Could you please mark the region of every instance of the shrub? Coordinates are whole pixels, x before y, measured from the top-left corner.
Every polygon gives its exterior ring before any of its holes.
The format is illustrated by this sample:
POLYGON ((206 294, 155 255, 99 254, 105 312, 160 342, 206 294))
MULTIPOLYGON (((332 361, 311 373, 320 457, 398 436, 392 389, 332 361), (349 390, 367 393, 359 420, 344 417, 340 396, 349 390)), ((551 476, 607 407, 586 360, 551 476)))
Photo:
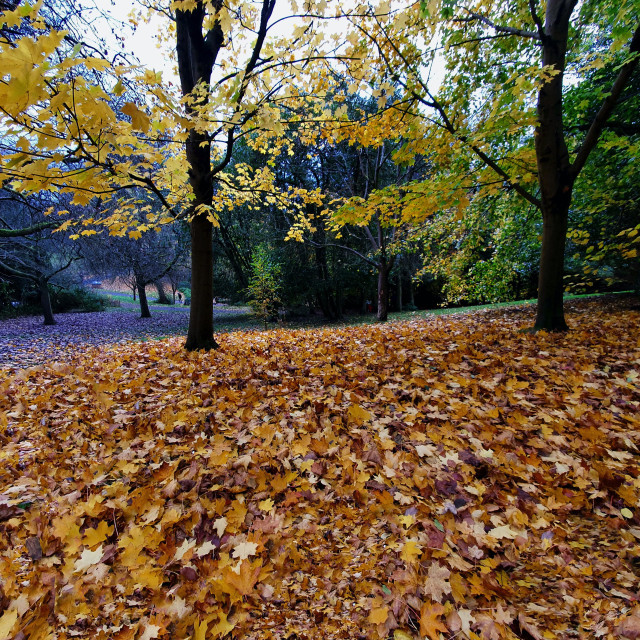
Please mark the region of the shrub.
POLYGON ((280 298, 281 282, 281 265, 275 261, 265 245, 260 245, 256 250, 252 259, 252 274, 249 281, 248 291, 250 299, 249 304, 258 318, 264 323, 265 327, 268 322, 276 320, 278 316, 278 311, 282 305, 280 298))

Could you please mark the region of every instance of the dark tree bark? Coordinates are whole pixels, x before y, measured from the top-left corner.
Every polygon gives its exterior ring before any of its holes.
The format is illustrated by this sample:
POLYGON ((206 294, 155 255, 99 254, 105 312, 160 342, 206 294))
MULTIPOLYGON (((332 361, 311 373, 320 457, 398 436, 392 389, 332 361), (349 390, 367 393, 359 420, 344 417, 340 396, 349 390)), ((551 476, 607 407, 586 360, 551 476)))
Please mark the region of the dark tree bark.
POLYGON ((537 315, 535 329, 566 330, 563 305, 564 283, 564 258, 569 209, 574 179, 570 170, 570 160, 563 129, 563 77, 568 37, 569 20, 578 0, 551 0, 547 5, 544 32, 541 36, 543 53, 543 64, 560 72, 540 88, 537 101, 538 123, 535 138, 536 155, 541 196, 541 208, 543 220, 543 235, 539 274, 537 315))
POLYGON ((0 238, 22 237, 34 234, 47 229, 52 229, 60 226, 60 223, 51 221, 47 221, 27 227, 15 229, 0 228, 0 238))
POLYGON ((55 325, 56 323, 53 313, 48 283, 46 279, 39 279, 38 284, 40 295, 40 300, 44 318, 44 325, 55 325))
MULTIPOLYGON (((494 158, 464 135, 460 135, 452 119, 448 115, 445 108, 425 86, 426 98, 413 94, 424 106, 435 109, 440 116, 443 127, 459 140, 464 143, 513 190, 541 211, 543 219, 543 234, 538 287, 538 312, 534 328, 555 331, 567 329, 563 306, 564 282, 564 258, 569 211, 574 184, 599 138, 633 72, 638 65, 639 56, 633 55, 620 67, 615 81, 604 100, 572 162, 569 155, 564 135, 566 128, 563 122, 563 79, 571 16, 579 0, 547 0, 544 21, 536 13, 537 0, 530 0, 529 5, 536 31, 521 30, 495 24, 488 17, 477 14, 465 17, 462 21, 477 20, 493 28, 497 33, 534 39, 540 42, 542 54, 542 64, 558 72, 540 88, 537 101, 538 123, 536 128, 535 143, 540 198, 536 197, 507 173, 494 158)), ((640 52, 640 24, 631 39, 629 53, 634 54, 640 52)))
POLYGON ((317 219, 317 228, 314 234, 314 247, 316 270, 318 281, 317 300, 323 315, 330 321, 338 320, 340 316, 337 301, 331 286, 330 272, 327 260, 326 233, 324 225, 324 220, 320 215, 317 219))
POLYGON ((141 313, 141 318, 151 318, 151 315, 148 303, 146 292, 146 283, 140 278, 136 278, 136 288, 137 288, 140 307, 141 313))
POLYGON ((397 277, 396 300, 397 311, 402 312, 403 308, 403 298, 402 275, 402 270, 399 270, 397 277))
MULTIPOLYGON (((213 337, 213 261, 212 244, 213 224, 202 211, 193 215, 190 228, 192 245, 191 260, 192 275, 190 317, 186 346, 188 350, 214 348, 218 346, 213 337)), ((199 83, 209 84, 213 66, 223 42, 223 32, 218 23, 204 35, 203 28, 206 11, 203 2, 198 2, 192 11, 176 10, 176 47, 182 94, 188 96, 199 83)), ((211 154, 211 144, 207 135, 192 128, 188 133, 186 148, 190 183, 194 193, 193 212, 197 211, 199 206, 211 207, 213 199, 213 181, 210 174, 211 154)), ((194 109, 188 109, 192 114, 194 109)))
MULTIPOLYGON (((153 282, 158 294, 158 304, 172 305, 172 301, 167 295, 164 288, 162 281, 158 280, 153 282)), ((175 298, 174 301, 175 303, 175 298)))
POLYGON ((387 261, 381 257, 378 267, 377 313, 376 317, 378 321, 383 322, 388 319, 389 295, 389 275, 393 265, 393 260, 387 261))

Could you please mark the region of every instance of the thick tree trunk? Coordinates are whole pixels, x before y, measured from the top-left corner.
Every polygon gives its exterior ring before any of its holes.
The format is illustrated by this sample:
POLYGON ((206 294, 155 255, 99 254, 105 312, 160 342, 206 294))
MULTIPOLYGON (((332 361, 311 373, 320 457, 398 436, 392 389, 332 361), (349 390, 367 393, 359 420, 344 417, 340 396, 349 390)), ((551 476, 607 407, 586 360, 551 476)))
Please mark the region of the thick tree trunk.
POLYGON ((213 230, 213 224, 204 216, 198 215, 191 221, 191 239, 192 243, 191 260, 192 277, 191 284, 191 301, 189 325, 186 346, 188 350, 217 348, 218 346, 213 336, 213 250, 212 246, 213 230))
POLYGON ((550 211, 543 211, 543 232, 538 287, 538 298, 537 315, 534 330, 564 331, 568 328, 564 316, 563 298, 564 290, 564 260, 570 195, 564 203, 559 203, 556 208, 550 211))
MULTIPOLYGON (((213 337, 213 226, 206 213, 197 209, 210 207, 213 201, 213 180, 211 174, 211 143, 206 133, 191 128, 186 144, 186 154, 189 167, 189 179, 194 193, 193 216, 190 227, 192 245, 191 260, 192 272, 190 318, 186 346, 187 350, 210 349, 218 346, 213 337)), ((209 83, 214 63, 223 42, 224 36, 219 22, 204 36, 202 32, 206 10, 203 2, 196 2, 192 11, 176 10, 176 48, 182 95, 190 95, 199 82, 209 83)), ((215 0, 215 8, 221 8, 222 0, 215 0)), ((187 106, 188 112, 193 110, 187 106)))
POLYGON ((136 282, 140 307, 141 314, 141 318, 151 318, 151 316, 146 293, 146 288, 145 284, 141 279, 137 279, 136 282))
POLYGON ((167 295, 164 289, 163 283, 161 281, 153 282, 158 294, 158 304, 164 304, 168 305, 173 304, 171 300, 167 295))
POLYGON ((55 325, 56 323, 53 313, 52 308, 49 289, 46 280, 40 280, 38 284, 40 293, 40 300, 44 318, 44 325, 55 325))

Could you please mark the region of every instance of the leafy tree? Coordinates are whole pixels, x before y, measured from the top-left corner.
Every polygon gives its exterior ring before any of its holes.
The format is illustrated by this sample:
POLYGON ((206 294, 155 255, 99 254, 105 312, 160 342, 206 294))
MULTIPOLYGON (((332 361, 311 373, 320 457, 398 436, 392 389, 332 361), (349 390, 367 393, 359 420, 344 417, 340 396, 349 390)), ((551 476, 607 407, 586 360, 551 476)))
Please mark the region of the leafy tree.
MULTIPOLYGON (((192 349, 213 347, 212 238, 217 212, 242 200, 255 200, 258 193, 272 190, 272 173, 267 166, 231 182, 224 176, 237 140, 250 131, 283 130, 273 101, 281 94, 295 103, 298 99, 295 83, 302 83, 306 60, 316 55, 314 29, 296 28, 295 50, 309 49, 292 57, 290 40, 274 35, 267 41, 275 1, 266 0, 237 14, 222 2, 185 1, 150 3, 150 8, 168 19, 168 37, 173 37, 180 79, 180 97, 162 84, 160 75, 150 71, 134 72, 121 65, 114 66, 100 58, 78 56, 74 51, 62 53, 63 33, 49 29, 33 9, 6 12, 2 19, 10 27, 30 18, 37 35, 1 42, 0 62, 13 72, 0 81, 0 99, 5 108, 0 114, 0 124, 10 132, 1 160, 0 177, 26 190, 52 188, 72 192, 77 205, 143 186, 161 202, 165 211, 139 224, 135 215, 135 196, 118 198, 121 205, 112 215, 86 219, 76 235, 93 232, 96 225, 105 225, 115 236, 134 225, 140 232, 177 218, 188 217, 191 224, 192 250, 192 303, 186 347, 192 349), (99 83, 91 82, 92 71, 103 74, 99 83)), ((278 146, 267 137, 256 143, 278 146)))
MULTIPOLYGON (((640 37, 638 6, 630 1, 619 4, 604 1, 578 4, 577 0, 549 0, 542 16, 537 2, 491 3, 473 1, 453 3, 436 1, 425 3, 384 3, 352 18, 353 30, 348 36, 353 92, 376 78, 374 93, 381 111, 371 126, 349 132, 352 137, 375 136, 403 125, 410 141, 401 155, 409 162, 413 154, 429 152, 435 166, 456 170, 446 190, 449 203, 464 201, 469 190, 484 190, 491 195, 502 188, 514 191, 542 213, 543 227, 539 275, 537 329, 565 330, 563 306, 563 269, 567 227, 574 186, 637 65, 640 37), (588 71, 621 54, 625 50, 616 74, 582 138, 570 147, 563 119, 567 112, 562 103, 566 91, 565 74, 580 82, 588 71), (442 49, 447 72, 439 86, 430 77, 442 49), (399 86, 402 90, 401 98, 388 104, 387 96, 399 86)), ((427 214, 442 208, 432 197, 424 199, 427 214)))

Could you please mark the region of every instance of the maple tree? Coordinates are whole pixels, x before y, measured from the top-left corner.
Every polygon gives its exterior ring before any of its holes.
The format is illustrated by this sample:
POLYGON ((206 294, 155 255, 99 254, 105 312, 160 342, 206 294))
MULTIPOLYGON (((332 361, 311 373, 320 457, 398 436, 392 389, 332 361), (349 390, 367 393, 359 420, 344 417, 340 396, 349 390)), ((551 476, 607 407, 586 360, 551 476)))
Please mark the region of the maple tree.
POLYGON ((350 91, 368 90, 378 99, 379 119, 342 130, 355 140, 378 140, 393 131, 409 140, 396 160, 409 163, 416 155, 426 154, 437 168, 435 179, 415 187, 426 216, 448 207, 466 208, 470 194, 485 193, 491 196, 506 187, 542 213, 543 225, 538 288, 538 315, 534 327, 558 330, 567 328, 563 316, 563 268, 568 219, 573 188, 637 65, 640 42, 637 7, 633 2, 616 3, 604 2, 579 4, 572 0, 551 0, 541 7, 535 2, 509 4, 480 1, 452 3, 435 1, 420 3, 384 2, 363 7, 352 16, 346 58, 355 60, 348 68, 353 81, 350 91), (584 137, 568 146, 563 107, 566 74, 578 82, 591 70, 617 59, 617 70, 588 126, 584 137), (433 79, 439 63, 445 63, 444 77, 433 79))
POLYGON ((341 637, 416 640, 420 638, 564 638, 572 635, 633 638, 639 622, 637 556, 640 534, 639 431, 638 312, 622 299, 569 304, 569 312, 580 320, 572 337, 518 332, 533 320, 533 307, 330 330, 242 332, 220 336, 219 351, 185 353, 180 339, 103 347, 67 354, 63 361, 2 374, 0 386, 0 637, 226 638, 341 637))
MULTIPOLYGON (((232 179, 224 173, 237 140, 251 132, 283 130, 275 104, 277 99, 297 101, 305 64, 313 57, 322 57, 313 28, 296 26, 294 40, 268 32, 272 25, 273 0, 243 10, 241 20, 226 4, 185 1, 151 4, 146 7, 164 17, 167 29, 160 35, 173 40, 180 80, 181 96, 162 83, 160 74, 84 54, 81 44, 65 49, 65 33, 50 28, 30 4, 2 14, 3 24, 13 27, 28 19, 33 35, 4 39, 0 53, 4 67, 15 70, 3 79, 1 123, 8 133, 1 169, 3 180, 26 192, 45 188, 74 193, 74 203, 81 205, 112 197, 117 203, 111 214, 89 216, 74 226, 69 219, 60 224, 61 231, 74 230, 72 237, 92 234, 101 228, 114 235, 137 234, 179 218, 189 218, 192 231, 192 295, 186 349, 213 348, 212 231, 217 222, 217 212, 273 192, 273 172, 267 167, 239 173, 232 179), (127 193, 142 188, 152 193, 163 206, 163 212, 148 211, 146 220, 140 224, 135 213, 141 202, 127 193)), ((277 142, 257 136, 255 144, 266 150, 277 142)), ((299 190, 289 198, 295 204, 305 194, 299 190)))

